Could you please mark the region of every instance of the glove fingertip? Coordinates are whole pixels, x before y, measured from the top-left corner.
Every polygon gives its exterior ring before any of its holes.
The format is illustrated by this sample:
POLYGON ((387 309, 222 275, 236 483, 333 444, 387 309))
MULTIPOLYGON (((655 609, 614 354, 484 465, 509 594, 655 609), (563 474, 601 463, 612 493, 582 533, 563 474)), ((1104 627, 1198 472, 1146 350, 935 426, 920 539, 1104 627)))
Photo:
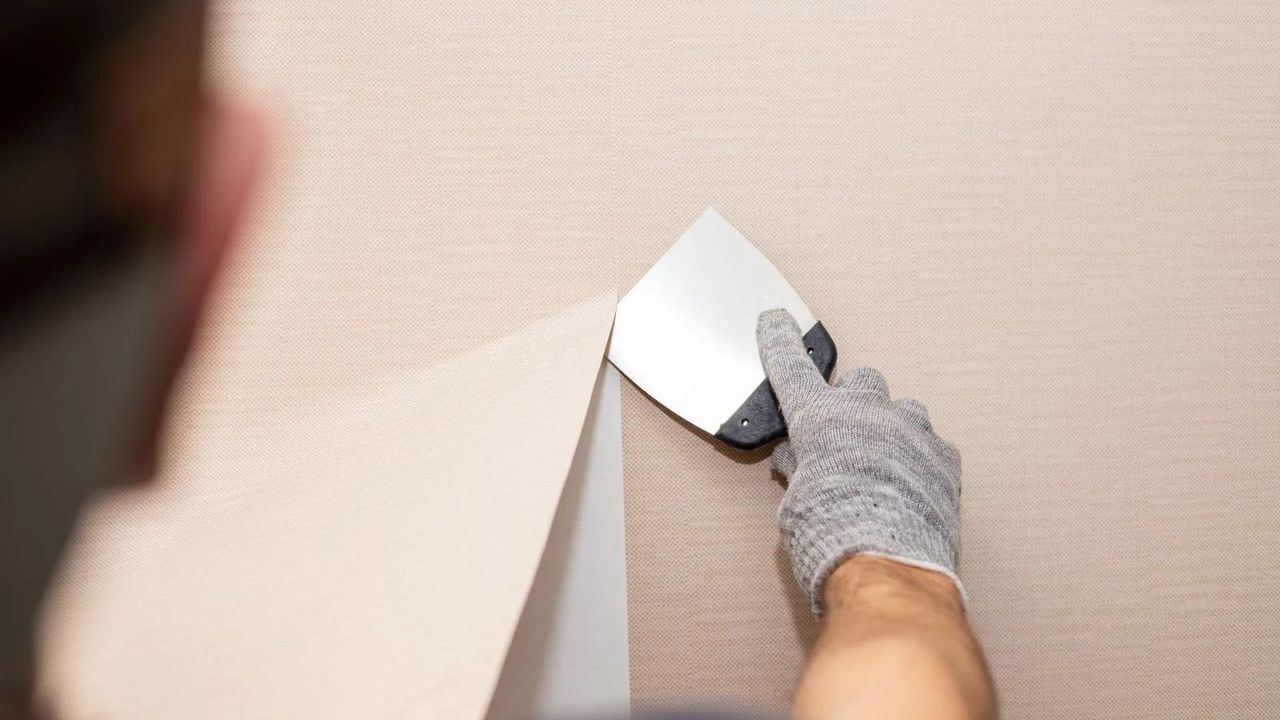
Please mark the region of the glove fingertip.
POLYGON ((775 447, 771 456, 773 468, 781 474, 789 479, 794 472, 797 466, 797 461, 792 447, 790 442, 784 440, 775 447))
POLYGON ((928 410, 921 402, 912 398, 901 398, 895 402, 902 412, 920 427, 926 430, 932 430, 932 425, 928 410))
POLYGON ((838 380, 837 387, 852 391, 869 392, 888 397, 889 391, 887 381, 879 371, 871 367, 860 367, 849 371, 838 380))
POLYGON ((757 319, 757 334, 774 331, 785 331, 792 330, 799 334, 799 326, 791 314, 784 308, 779 307, 765 310, 760 313, 757 319))

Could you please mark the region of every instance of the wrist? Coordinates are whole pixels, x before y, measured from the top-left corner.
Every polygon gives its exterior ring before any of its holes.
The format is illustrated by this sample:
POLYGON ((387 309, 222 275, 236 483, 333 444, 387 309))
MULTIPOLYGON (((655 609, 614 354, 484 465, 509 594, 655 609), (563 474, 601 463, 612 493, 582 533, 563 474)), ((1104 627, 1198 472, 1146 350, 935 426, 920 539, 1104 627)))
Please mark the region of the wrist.
POLYGON ((961 592, 951 577, 942 573, 918 567, 877 555, 857 554, 841 562, 827 579, 822 589, 823 604, 829 617, 840 615, 845 611, 858 608, 892 609, 903 614, 913 614, 927 608, 928 613, 959 617, 964 615, 964 605, 961 592))
POLYGON ((897 466, 887 460, 884 465, 869 466, 860 472, 793 479, 779 510, 780 529, 797 581, 808 597, 815 615, 823 615, 826 603, 823 593, 827 580, 840 565, 850 559, 873 555, 898 560, 903 563, 952 575, 958 561, 959 532, 957 523, 923 512, 918 502, 909 502, 897 486, 910 487, 911 478, 898 476, 899 484, 875 480, 881 472, 892 478, 897 466))

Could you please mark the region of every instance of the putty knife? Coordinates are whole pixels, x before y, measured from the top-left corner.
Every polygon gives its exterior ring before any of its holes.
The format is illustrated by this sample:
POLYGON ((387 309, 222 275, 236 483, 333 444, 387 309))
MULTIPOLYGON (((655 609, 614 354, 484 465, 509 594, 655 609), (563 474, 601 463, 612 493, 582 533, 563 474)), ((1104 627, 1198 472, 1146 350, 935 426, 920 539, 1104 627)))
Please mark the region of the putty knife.
POLYGON ((754 449, 786 434, 785 422, 759 359, 755 335, 757 316, 766 309, 782 307, 790 311, 804 331, 806 347, 823 376, 829 378, 836 361, 836 345, 822 324, 818 323, 793 288, 763 254, 721 216, 709 207, 618 304, 608 359, 647 394, 679 416, 728 445, 742 449, 754 449))

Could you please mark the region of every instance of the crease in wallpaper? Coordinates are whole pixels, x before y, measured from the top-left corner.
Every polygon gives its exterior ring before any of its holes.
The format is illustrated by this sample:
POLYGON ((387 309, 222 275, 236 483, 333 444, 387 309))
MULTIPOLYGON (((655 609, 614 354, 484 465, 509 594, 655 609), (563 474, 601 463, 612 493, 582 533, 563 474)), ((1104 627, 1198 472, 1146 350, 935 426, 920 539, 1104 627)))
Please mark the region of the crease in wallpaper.
POLYGON ((108 495, 87 511, 47 608, 41 635, 39 695, 58 717, 107 719, 483 717, 541 558, 600 368, 617 298, 610 292, 585 300, 511 335, 372 391, 352 389, 280 413, 203 398, 200 433, 174 429, 182 452, 152 485, 108 495))

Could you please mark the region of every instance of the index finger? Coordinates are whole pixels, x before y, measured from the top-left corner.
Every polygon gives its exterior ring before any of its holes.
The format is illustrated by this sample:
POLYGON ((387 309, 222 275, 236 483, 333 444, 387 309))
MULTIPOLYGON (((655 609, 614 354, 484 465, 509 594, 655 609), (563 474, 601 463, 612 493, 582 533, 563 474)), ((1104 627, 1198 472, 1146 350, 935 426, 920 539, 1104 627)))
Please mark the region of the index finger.
POLYGON ((804 343, 802 332, 794 318, 784 309, 775 309, 762 312, 757 321, 757 339, 761 360, 767 377, 777 397, 785 419, 789 421, 793 415, 824 389, 828 387, 821 373, 810 357, 804 343))

